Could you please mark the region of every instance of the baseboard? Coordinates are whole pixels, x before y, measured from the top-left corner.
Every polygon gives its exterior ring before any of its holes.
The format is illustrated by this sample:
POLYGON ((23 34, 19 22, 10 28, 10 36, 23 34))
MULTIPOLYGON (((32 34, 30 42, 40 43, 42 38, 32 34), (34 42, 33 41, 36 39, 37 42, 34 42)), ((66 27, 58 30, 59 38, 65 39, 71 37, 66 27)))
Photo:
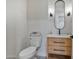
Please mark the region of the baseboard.
POLYGON ((7 56, 6 59, 16 59, 16 57, 14 56, 7 56))
MULTIPOLYGON (((6 57, 6 59, 16 59, 16 57, 14 56, 10 56, 6 57)), ((39 59, 46 59, 46 56, 38 56, 39 59)))

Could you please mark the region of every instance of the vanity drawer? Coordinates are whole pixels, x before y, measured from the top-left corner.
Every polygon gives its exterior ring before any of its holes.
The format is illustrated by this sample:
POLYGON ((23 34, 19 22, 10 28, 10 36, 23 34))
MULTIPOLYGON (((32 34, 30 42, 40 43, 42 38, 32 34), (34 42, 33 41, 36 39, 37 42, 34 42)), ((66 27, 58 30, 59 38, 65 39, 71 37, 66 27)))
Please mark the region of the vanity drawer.
POLYGON ((72 47, 68 47, 56 46, 48 46, 48 50, 56 50, 54 49, 65 51, 63 50, 68 51, 69 50, 70 51, 72 47))
POLYGON ((48 53, 54 54, 65 55, 69 55, 70 57, 71 54, 71 50, 72 52, 71 47, 65 47, 53 46, 49 46, 48 49, 48 53))
POLYGON ((53 39, 48 39, 48 45, 52 45, 63 46, 71 46, 72 44, 71 39, 63 39, 59 38, 61 39, 57 38, 59 39, 55 38, 53 39))

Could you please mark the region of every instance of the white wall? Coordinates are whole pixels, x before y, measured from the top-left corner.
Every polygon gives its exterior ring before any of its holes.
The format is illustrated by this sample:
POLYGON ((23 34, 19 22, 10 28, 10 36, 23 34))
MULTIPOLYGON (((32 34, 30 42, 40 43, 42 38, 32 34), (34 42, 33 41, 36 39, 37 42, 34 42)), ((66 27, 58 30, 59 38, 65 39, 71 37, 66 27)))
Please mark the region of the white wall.
POLYGON ((20 51, 28 46, 27 41, 27 0, 18 0, 17 5, 18 3, 17 8, 17 15, 16 28, 16 39, 17 43, 16 48, 18 54, 20 51))
POLYGON ((20 49, 21 51, 22 49, 27 47, 28 46, 26 36, 27 32, 26 28, 27 26, 26 22, 27 24, 27 0, 6 0, 7 5, 6 8, 7 6, 6 10, 7 14, 6 17, 6 21, 7 25, 5 26, 7 26, 6 30, 7 34, 6 33, 7 37, 6 35, 7 39, 6 37, 6 44, 7 42, 6 47, 7 45, 6 50, 7 54, 7 58, 12 57, 16 57, 17 53, 19 53, 20 49))
POLYGON ((46 39, 45 41, 46 38, 45 37, 46 35, 45 34, 49 31, 48 28, 49 28, 48 21, 48 0, 28 0, 28 2, 27 0, 28 4, 27 8, 28 6, 27 10, 28 14, 27 12, 28 26, 28 34, 31 32, 35 31, 43 33, 42 34, 42 43, 39 53, 40 56, 45 56, 46 52, 45 51, 45 45, 46 39))
MULTIPOLYGON (((33 32, 33 31, 38 31, 38 32, 41 32, 42 35, 42 44, 41 44, 41 47, 39 51, 39 54, 40 56, 46 56, 46 34, 49 33, 51 30, 53 33, 58 33, 58 30, 55 28, 55 26, 54 26, 54 19, 53 20, 48 19, 48 0, 28 0, 28 6, 27 6, 28 8, 27 8, 28 13, 27 13, 27 19, 28 19, 28 35, 30 32, 33 32), (50 24, 52 24, 50 25, 50 24), (52 26, 51 26, 52 25, 52 26)), ((72 33, 72 16, 69 17, 65 16, 66 18, 65 18, 65 28, 61 32, 63 33, 70 34, 72 33)), ((69 2, 69 0, 65 0, 66 1, 66 7, 68 7, 69 6, 69 4, 67 4, 69 2)), ((70 2, 72 2, 70 1, 70 2)))
POLYGON ((7 48, 6 46, 7 57, 15 57, 16 55, 16 19, 17 21, 16 16, 16 0, 8 0, 6 1, 7 5, 6 12, 7 12, 6 17, 6 25, 7 23, 6 28, 6 44, 7 48))

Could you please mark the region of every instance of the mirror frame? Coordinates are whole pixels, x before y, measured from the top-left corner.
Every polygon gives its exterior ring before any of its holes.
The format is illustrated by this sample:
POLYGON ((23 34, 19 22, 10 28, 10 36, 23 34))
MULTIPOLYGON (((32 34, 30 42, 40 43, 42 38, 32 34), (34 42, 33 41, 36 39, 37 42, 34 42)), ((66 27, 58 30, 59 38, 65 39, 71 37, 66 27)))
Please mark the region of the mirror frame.
POLYGON ((54 10, 55 8, 54 12, 55 10, 54 17, 54 24, 57 29, 60 29, 58 28, 57 28, 56 23, 56 18, 55 20, 56 12, 56 3, 60 1, 62 1, 64 4, 64 24, 63 28, 61 28, 62 30, 65 26, 65 2, 62 0, 57 0, 55 3, 54 7, 55 6, 54 10))

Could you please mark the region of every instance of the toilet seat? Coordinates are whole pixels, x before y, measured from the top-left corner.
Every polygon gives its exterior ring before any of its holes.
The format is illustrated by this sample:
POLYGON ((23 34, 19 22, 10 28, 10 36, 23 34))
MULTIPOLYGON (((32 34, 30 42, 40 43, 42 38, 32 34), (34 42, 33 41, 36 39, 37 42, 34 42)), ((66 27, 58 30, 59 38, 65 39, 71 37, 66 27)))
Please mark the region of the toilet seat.
POLYGON ((36 47, 29 47, 25 49, 20 52, 19 56, 20 58, 23 57, 28 58, 34 55, 36 51, 36 47))

